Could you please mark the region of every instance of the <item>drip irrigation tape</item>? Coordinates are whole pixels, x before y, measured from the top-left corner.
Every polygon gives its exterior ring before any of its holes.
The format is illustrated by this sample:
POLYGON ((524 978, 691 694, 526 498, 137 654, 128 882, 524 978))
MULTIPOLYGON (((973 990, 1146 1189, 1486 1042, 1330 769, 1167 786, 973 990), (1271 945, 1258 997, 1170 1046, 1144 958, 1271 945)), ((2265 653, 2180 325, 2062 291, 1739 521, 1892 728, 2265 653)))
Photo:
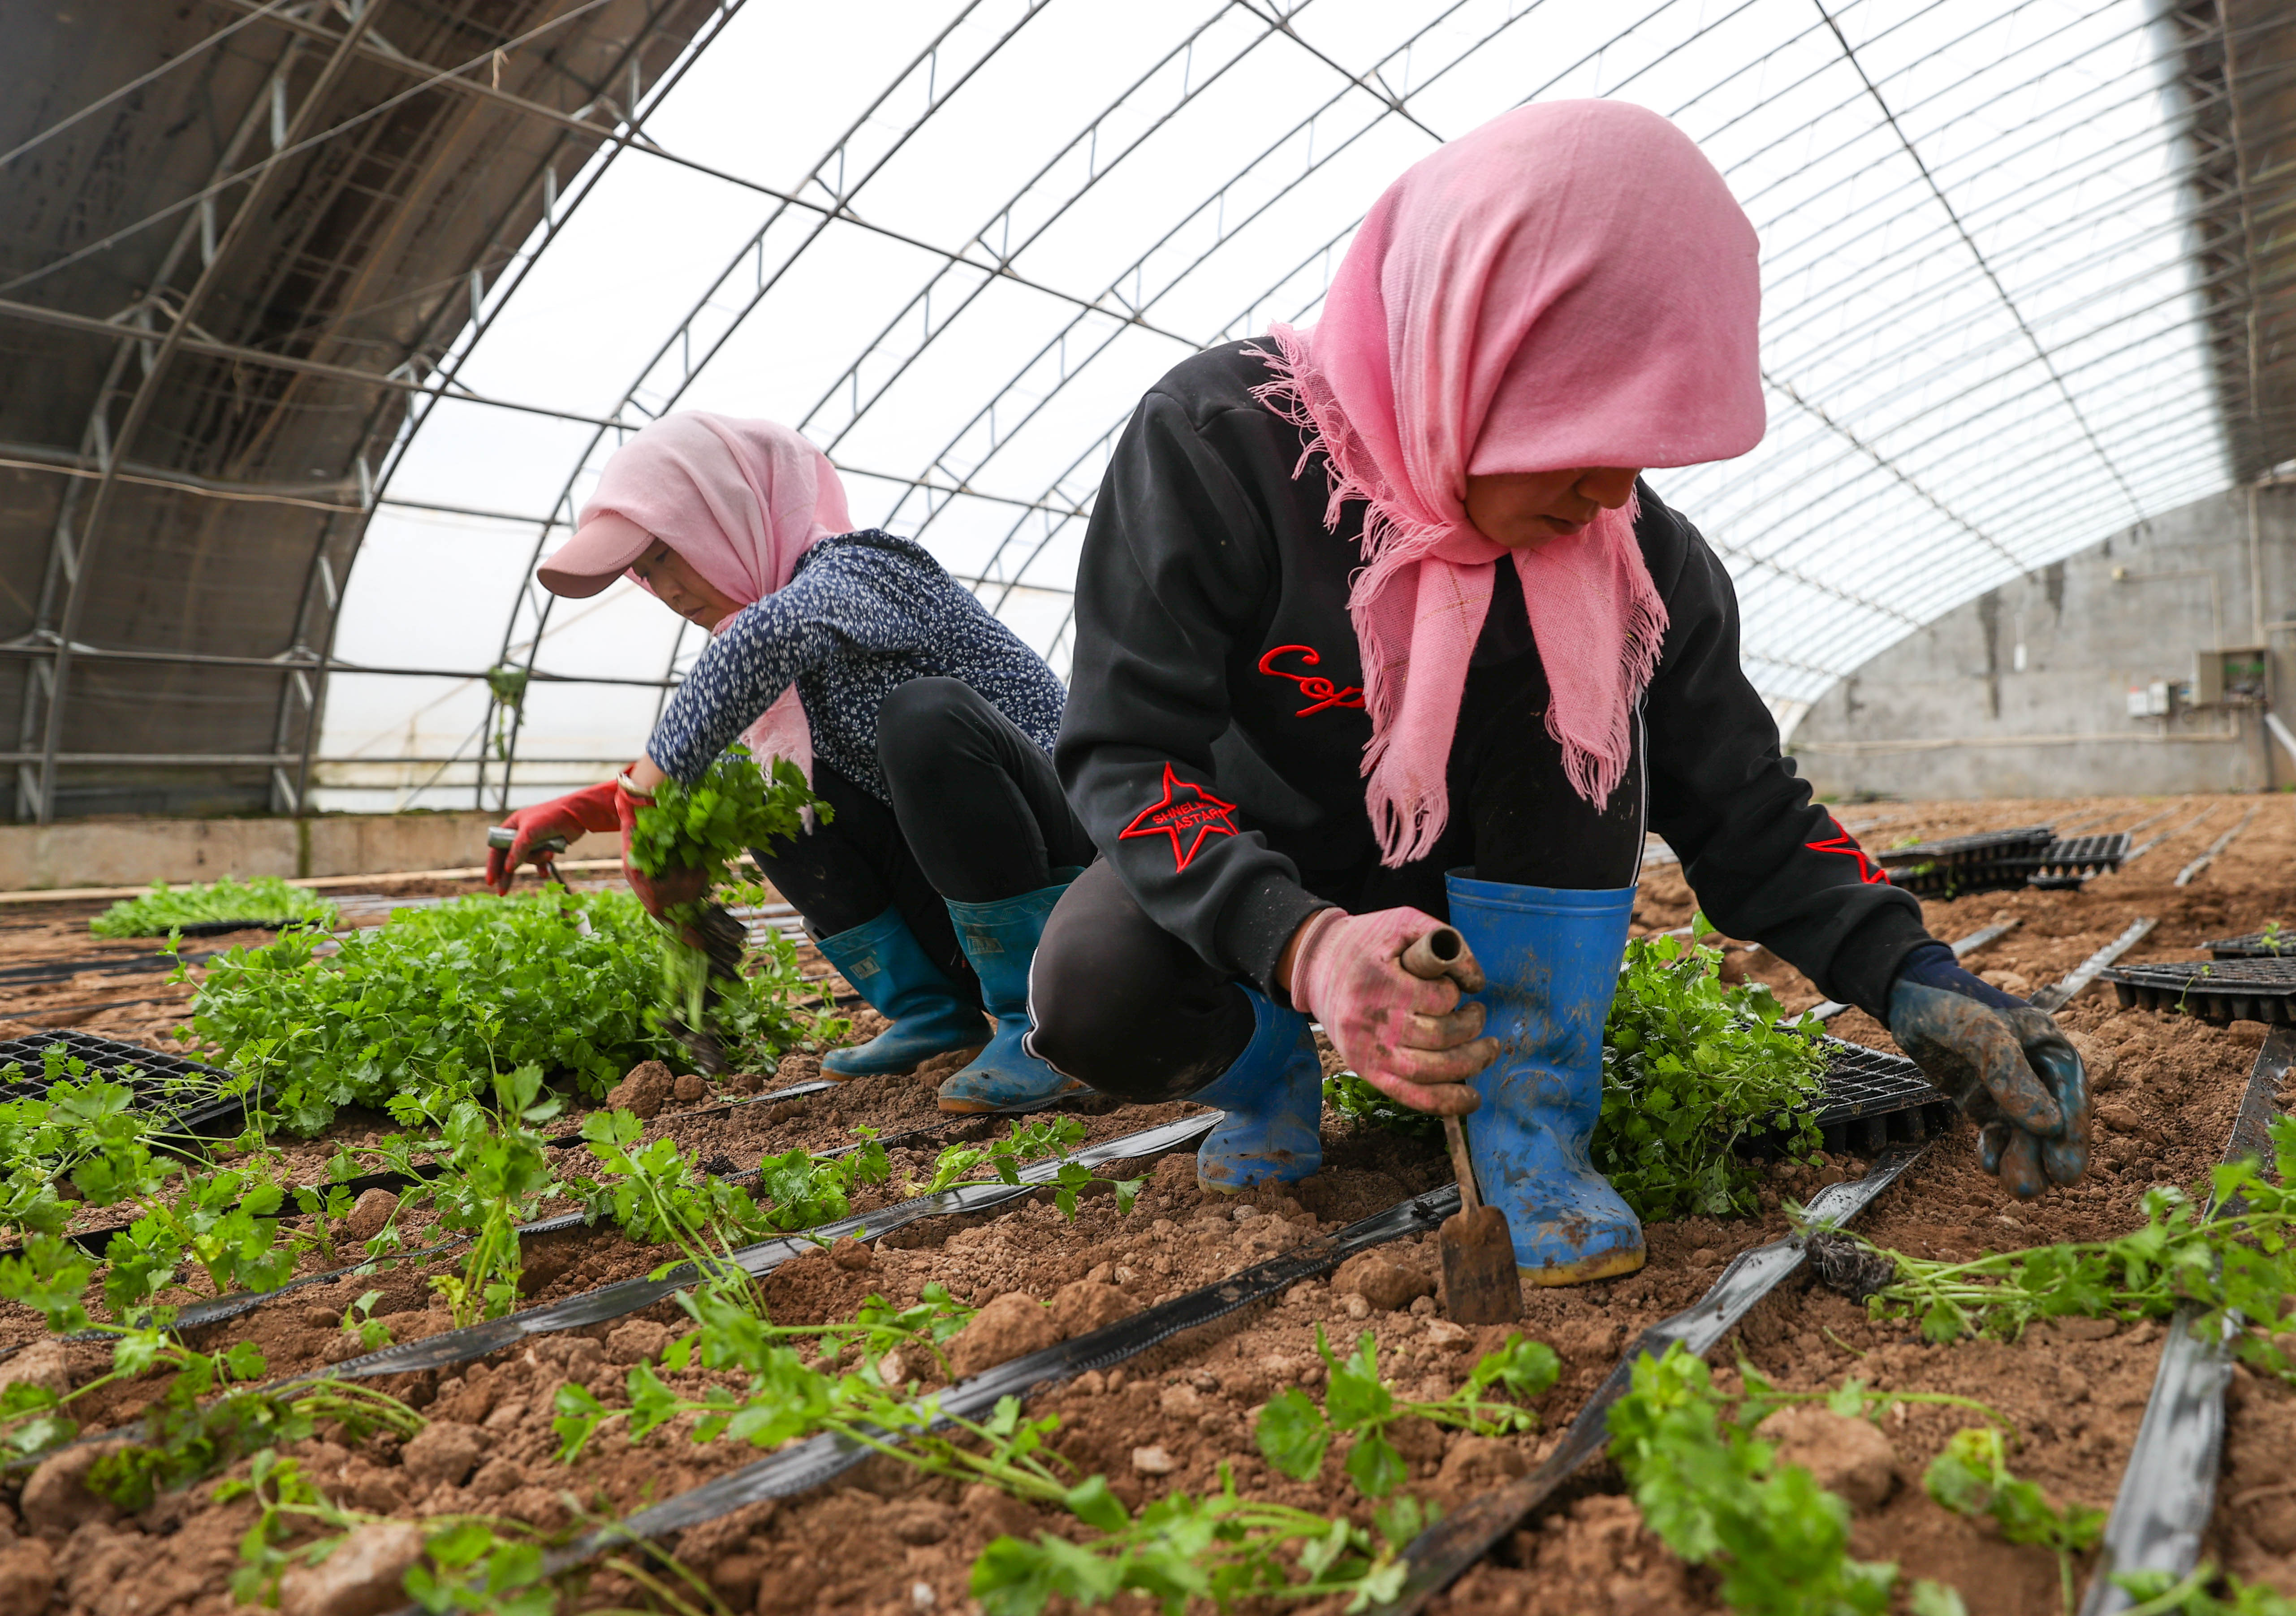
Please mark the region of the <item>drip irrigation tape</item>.
MULTIPOLYGON (((1022 1198, 1053 1180, 1067 1161, 1091 1168, 1112 1161, 1161 1155, 1206 1134, 1225 1113, 1206 1112, 1021 1168, 1017 1185, 996 1181, 967 1184, 750 1245, 730 1253, 730 1261, 752 1277, 761 1276, 796 1257, 847 1235, 871 1241, 929 1218, 979 1212, 1022 1198)), ((443 1367, 487 1355, 529 1336, 599 1324, 638 1310, 693 1284, 699 1276, 690 1264, 681 1264, 660 1277, 623 1280, 548 1305, 416 1341, 390 1346, 332 1366, 328 1373, 335 1378, 362 1378, 443 1367)), ((582 1221, 579 1213, 550 1221, 560 1227, 582 1221)))
MULTIPOLYGON (((1178 1335, 1278 1293, 1296 1282, 1328 1272, 1356 1253, 1394 1240, 1434 1230, 1458 1207, 1456 1185, 1445 1185, 1285 1253, 1083 1336, 999 1365, 943 1390, 933 1401, 943 1413, 971 1419, 990 1411, 1005 1396, 1024 1399, 1084 1374, 1119 1364, 1178 1335)), ((753 1503, 808 1491, 873 1456, 873 1448, 840 1435, 824 1433, 584 1536, 552 1554, 545 1563, 554 1574, 618 1546, 689 1529, 753 1503)))
MULTIPOLYGON (((2101 1544, 2099 1557, 2079 1609, 2081 1616, 2113 1616, 2138 1602, 2112 1581, 2114 1572, 2160 1569, 2179 1580, 2193 1570, 2213 1511, 2225 1427, 2224 1391, 2231 1377, 2233 1356, 2228 1340, 2208 1340, 2194 1330, 2196 1314, 2181 1308, 2171 1324, 2144 1411, 2101 1544)), ((2259 1051, 2222 1160, 2269 1159, 2268 1125, 2276 1112, 2277 1089, 2296 1060, 2296 1032, 2276 1027, 2259 1051)), ((2210 1216, 2237 1209, 2211 1207, 2210 1216)))
POLYGON ((2034 995, 2030 1003, 2035 1007, 2054 1013, 2087 988, 2098 976, 2150 933, 2158 922, 2149 917, 2141 917, 2132 922, 2117 938, 2093 954, 2064 979, 2034 995))
POLYGON ((177 963, 198 966, 219 956, 223 950, 211 951, 178 956, 163 952, 147 956, 102 955, 0 969, 0 985, 30 985, 64 980, 80 975, 121 975, 172 970, 177 963))
MULTIPOLYGON (((1554 1454, 1529 1474, 1474 1499, 1421 1534, 1405 1552, 1410 1572, 1395 1602, 1374 1608, 1383 1616, 1407 1616, 1424 1608, 1429 1601, 1488 1552, 1607 1442, 1607 1410, 1630 1386, 1634 1365, 1642 1356, 1660 1357, 1677 1343, 1701 1356, 1715 1346, 1759 1301, 1806 1262, 1805 1235, 1798 1233, 1737 1255, 1700 1301, 1645 1330, 1580 1409, 1554 1454)), ((1806 1207, 1810 1228, 1839 1226, 1857 1215, 1909 1168, 1927 1146, 1892 1146, 1860 1180, 1824 1187, 1806 1207)))
POLYGON ((2205 851, 2185 866, 2174 880, 2173 885, 2179 888, 2187 886, 2203 872, 2257 816, 2260 810, 2261 804, 2252 807, 2234 826, 2217 840, 2205 851))
POLYGON ((2123 868, 2166 841, 2192 831, 2212 816, 2216 809, 2212 804, 2193 819, 2181 825, 2157 834, 2131 850, 2122 861, 2123 868))

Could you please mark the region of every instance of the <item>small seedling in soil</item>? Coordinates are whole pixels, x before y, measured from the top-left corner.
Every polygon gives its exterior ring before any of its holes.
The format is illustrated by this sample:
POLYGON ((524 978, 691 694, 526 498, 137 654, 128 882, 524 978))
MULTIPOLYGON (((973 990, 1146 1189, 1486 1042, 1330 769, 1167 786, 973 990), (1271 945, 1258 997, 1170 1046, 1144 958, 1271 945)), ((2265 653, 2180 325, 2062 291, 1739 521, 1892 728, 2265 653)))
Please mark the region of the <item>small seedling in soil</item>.
POLYGON ((1385 1498, 1407 1479, 1407 1465, 1386 1434, 1401 1419, 1417 1417, 1483 1435, 1500 1435, 1534 1429, 1538 1422, 1534 1410, 1484 1396, 1495 1388, 1526 1400, 1551 1388, 1559 1374, 1560 1360, 1549 1347, 1517 1335, 1475 1364, 1465 1383, 1445 1399, 1421 1402, 1398 1399, 1379 1377, 1374 1335, 1365 1331, 1352 1354, 1343 1360, 1333 1353, 1318 1325, 1316 1349, 1328 1368, 1323 1407, 1299 1387, 1287 1388, 1268 1401, 1259 1413, 1254 1433, 1261 1455, 1279 1472, 1304 1482, 1318 1474, 1332 1440, 1341 1434, 1354 1437, 1343 1468, 1366 1498, 1385 1498))
POLYGON ((431 1183, 441 1228, 472 1235, 462 1274, 434 1276, 430 1284, 447 1301, 457 1327, 506 1314, 517 1306, 522 1267, 519 1226, 536 1218, 541 1201, 558 1194, 538 1125, 559 1114, 564 1097, 544 1093, 542 1069, 530 1063, 492 1075, 495 1104, 490 1110, 467 1099, 455 1102, 440 1132, 446 1169, 431 1183))
POLYGON ((2095 1547, 2105 1523, 2105 1512, 2077 1505, 2054 1507, 2035 1483, 2015 1477, 2007 1465, 2005 1443, 2000 1431, 1990 1427, 1971 1427, 1957 1431, 1924 1473, 1924 1487, 1930 1497, 1945 1508, 1970 1518, 1990 1518, 2006 1542, 2050 1548, 2058 1561, 2063 1608, 2069 1616, 2077 1607, 2073 1558, 2095 1547))
POLYGON ((373 1352, 391 1343, 391 1333, 388 1325, 372 1317, 373 1310, 383 1295, 380 1290, 370 1290, 361 1294, 344 1310, 340 1326, 343 1332, 356 1336, 362 1352, 373 1352))
POLYGON ((1868 1246, 1895 1266, 1895 1281, 1873 1292, 1867 1302, 1873 1317, 1915 1319, 1923 1338, 1938 1344, 1980 1333, 2014 1341, 2035 1321, 2061 1317, 2162 1319, 2187 1302, 2203 1312, 2194 1327, 2207 1335, 2224 1328, 2243 1358, 2257 1369, 2296 1384, 2296 1366, 2281 1342, 2247 1321, 2279 1322, 2296 1289, 2296 1119, 2280 1118, 2270 1125, 2275 1183, 2250 1159, 2217 1166, 2209 1186, 2219 1214, 2207 1218, 2195 1196, 2173 1186, 2154 1186, 2141 1198, 2144 1226, 2112 1241, 2060 1243, 1959 1261, 1923 1259, 1868 1246))
POLYGON ((323 931, 333 930, 339 914, 334 902, 306 890, 292 887, 281 878, 265 876, 242 882, 229 877, 215 882, 173 888, 160 882, 142 897, 116 902, 88 923, 92 935, 108 938, 168 936, 175 928, 219 921, 299 921, 323 931))
MULTIPOLYGON (((958 1185, 985 1164, 1001 1183, 1020 1185, 1019 1169, 1029 1161, 1068 1153, 1083 1142, 1087 1129, 1075 1118, 1065 1117, 1013 1123, 1008 1136, 977 1145, 957 1144, 946 1147, 938 1154, 931 1175, 925 1181, 910 1180, 903 1185, 903 1193, 912 1198, 937 1194, 958 1185)), ((1077 1162, 1063 1162, 1053 1185, 1057 1209, 1073 1222, 1080 1194, 1095 1179, 1090 1169, 1077 1162)), ((1114 1185, 1119 1213, 1128 1213, 1144 1180, 1105 1180, 1114 1185)))
MULTIPOLYGON (((1677 1556, 1693 1564, 1714 1566, 1720 1573, 1719 1595, 1732 1610, 1770 1616, 1877 1616, 1889 1610, 1898 1568, 1849 1557, 1848 1504, 1816 1484, 1808 1469, 1778 1462, 1775 1447, 1754 1434, 1761 1422, 1784 1400, 1751 1382, 1746 1398, 1735 1402, 1715 1390, 1706 1362, 1677 1344, 1662 1358, 1640 1357, 1635 1362, 1631 1388, 1610 1410, 1611 1456, 1622 1470, 1646 1524, 1677 1556)), ((1918 1584, 1912 1593, 1917 1609, 1948 1612, 1947 1591, 1918 1584)))
POLYGON ((2296 1602, 2260 1584, 2249 1584, 2228 1575, 2219 1577, 2215 1563, 2204 1561, 2183 1579, 2163 1571, 2136 1571, 2112 1574, 2112 1581, 2141 1602, 2124 1610, 2123 1616, 2296 1616, 2296 1602), (2221 1595, 2212 1591, 2221 1585, 2221 1595))

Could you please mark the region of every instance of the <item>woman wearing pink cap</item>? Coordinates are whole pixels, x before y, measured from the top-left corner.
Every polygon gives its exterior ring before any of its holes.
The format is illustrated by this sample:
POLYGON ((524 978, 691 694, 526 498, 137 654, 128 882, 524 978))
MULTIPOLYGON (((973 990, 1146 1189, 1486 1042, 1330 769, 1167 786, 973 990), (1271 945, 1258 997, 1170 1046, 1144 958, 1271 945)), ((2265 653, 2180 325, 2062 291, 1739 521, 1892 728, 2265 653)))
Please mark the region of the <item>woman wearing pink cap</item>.
POLYGON ((1866 1007, 1983 1123, 1986 1160, 2021 1195, 2083 1170, 2088 1105, 2079 1060, 2046 1015, 1971 978, 1795 776, 1769 711, 1740 668, 1735 598, 1722 561, 1640 473, 1744 455, 1763 435, 1757 237, 1718 173, 1666 119, 1621 103, 1570 102, 1517 109, 1442 148, 1404 174, 1365 216, 1313 328, 1215 349, 1177 365, 1144 399, 1116 449, 1083 546, 1071 686, 1055 759, 1070 799, 1103 857, 1063 894, 1045 932, 1033 985, 1031 1051, 1095 1087, 1145 1100, 1189 1095, 1228 1112, 1198 1153, 1208 1188, 1305 1177, 1319 1165, 1319 1066, 1306 1029, 1313 1015, 1360 1076, 1420 1111, 1464 1114, 1482 1194, 1507 1213, 1526 1279, 1562 1284, 1634 1270, 1644 1259, 1639 1222, 1587 1155, 1601 1099, 1601 1042, 1648 826, 1664 834, 1716 923, 1792 960, 1831 996, 1866 1007), (1472 951, 1434 982, 1405 972, 1400 955, 1446 918, 1472 951))
MULTIPOLYGON (((536 846, 554 836, 630 829, 637 805, 666 777, 692 783, 736 739, 759 756, 795 760, 834 813, 784 848, 752 849, 767 879, 804 916, 824 954, 891 1025, 871 1042, 825 1055, 823 1073, 834 1079, 905 1070, 938 1054, 988 1046, 940 1087, 943 1109, 963 1112, 1025 1107, 1070 1085, 1024 1050, 1027 970, 1046 913, 1092 849, 1065 801, 1049 759, 1063 695, 1049 669, 914 542, 874 530, 853 531, 838 474, 814 445, 778 424, 685 411, 640 431, 610 459, 573 539, 538 569, 543 586, 563 596, 594 596, 624 574, 714 636, 665 710, 644 754, 617 780, 510 814, 513 845, 489 857, 489 884, 506 893, 520 862, 548 859, 536 846)), ((633 872, 632 883, 651 909, 658 906, 651 884, 633 872)))

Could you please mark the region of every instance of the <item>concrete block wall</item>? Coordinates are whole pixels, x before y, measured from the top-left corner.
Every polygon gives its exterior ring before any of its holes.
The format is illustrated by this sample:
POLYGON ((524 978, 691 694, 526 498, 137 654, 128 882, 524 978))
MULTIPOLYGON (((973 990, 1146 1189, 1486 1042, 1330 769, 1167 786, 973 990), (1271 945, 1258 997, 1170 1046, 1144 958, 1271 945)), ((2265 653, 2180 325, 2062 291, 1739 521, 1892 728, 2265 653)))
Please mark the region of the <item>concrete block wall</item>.
POLYGON ((2092 548, 1996 587, 1881 652, 1815 702, 1788 739, 1801 772, 1824 794, 1966 798, 2255 791, 2296 781, 2296 764, 2270 740, 2255 710, 2180 710, 2165 718, 2128 716, 2128 688, 2190 680, 2196 650, 2260 644, 2266 647, 2274 705, 2296 705, 2296 486, 2256 489, 2253 540, 2247 488, 2214 496, 2116 533, 2092 548))
MULTIPOLYGON (((0 825, 0 891, 209 881, 227 875, 325 876, 471 867, 484 863, 486 830, 497 816, 473 811, 332 816, 307 818, 130 818, 77 821, 49 825, 0 825)), ((593 835, 574 845, 573 857, 610 856, 611 838, 593 835)))

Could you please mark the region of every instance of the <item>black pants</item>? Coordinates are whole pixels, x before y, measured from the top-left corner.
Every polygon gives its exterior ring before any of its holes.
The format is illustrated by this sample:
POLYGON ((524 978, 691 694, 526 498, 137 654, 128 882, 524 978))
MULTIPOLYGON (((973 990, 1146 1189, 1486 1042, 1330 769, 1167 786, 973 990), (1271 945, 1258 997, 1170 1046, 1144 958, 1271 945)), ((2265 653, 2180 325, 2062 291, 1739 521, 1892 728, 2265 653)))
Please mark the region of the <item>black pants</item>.
MULTIPOLYGON (((1640 866, 1645 808, 1642 734, 1637 718, 1632 763, 1602 813, 1576 794, 1564 774, 1561 747, 1545 732, 1547 680, 1535 652, 1472 669, 1447 767, 1450 815, 1437 847, 1426 857, 1394 870, 1378 865, 1375 854, 1346 870, 1300 869, 1308 890, 1357 915, 1406 905, 1448 919, 1444 872, 1466 867, 1488 882, 1577 890, 1606 890, 1631 884, 1640 866)), ((1255 1023, 1249 1001, 1231 979, 1148 918, 1105 862, 1087 870, 1063 897, 1048 923, 1031 980, 1032 1049, 1062 1072, 1136 1102, 1163 1101, 1195 1092, 1227 1068, 1248 1043, 1255 1023)))
POLYGON ((833 818, 773 849, 751 849, 767 880, 800 911, 816 936, 833 936, 897 906, 926 952, 965 992, 978 994, 943 898, 978 903, 1013 897, 1053 884, 1053 868, 1090 862, 1091 842, 1069 808, 1047 756, 993 704, 958 679, 934 677, 900 685, 881 706, 877 718, 878 756, 894 797, 891 806, 817 759, 813 787, 833 808, 833 818))

